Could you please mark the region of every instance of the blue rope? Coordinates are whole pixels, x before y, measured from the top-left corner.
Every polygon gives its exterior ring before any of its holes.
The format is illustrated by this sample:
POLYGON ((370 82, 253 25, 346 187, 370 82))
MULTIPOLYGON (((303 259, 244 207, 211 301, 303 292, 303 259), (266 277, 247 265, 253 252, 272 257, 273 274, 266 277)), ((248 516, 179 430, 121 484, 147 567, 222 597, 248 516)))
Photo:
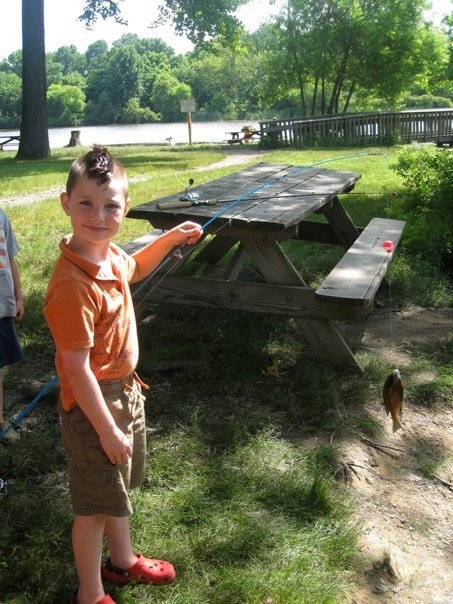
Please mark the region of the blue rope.
POLYGON ((19 423, 22 418, 30 412, 30 411, 36 404, 50 389, 58 380, 58 376, 56 375, 49 381, 32 401, 11 421, 9 425, 5 430, 0 433, 0 441, 3 440, 4 436, 11 430, 13 426, 19 423))

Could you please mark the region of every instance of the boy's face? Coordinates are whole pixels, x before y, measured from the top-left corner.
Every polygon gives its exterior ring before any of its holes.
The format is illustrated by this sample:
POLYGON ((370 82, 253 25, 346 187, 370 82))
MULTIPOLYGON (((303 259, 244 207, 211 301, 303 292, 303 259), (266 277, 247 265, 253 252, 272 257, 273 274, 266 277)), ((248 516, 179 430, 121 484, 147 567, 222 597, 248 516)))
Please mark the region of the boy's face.
POLYGON ((109 242, 117 233, 129 206, 129 199, 125 199, 124 182, 114 178, 108 183, 98 185, 96 181, 85 176, 79 176, 70 196, 65 191, 60 197, 62 206, 66 214, 70 217, 73 231, 73 236, 80 244, 93 245, 109 242))

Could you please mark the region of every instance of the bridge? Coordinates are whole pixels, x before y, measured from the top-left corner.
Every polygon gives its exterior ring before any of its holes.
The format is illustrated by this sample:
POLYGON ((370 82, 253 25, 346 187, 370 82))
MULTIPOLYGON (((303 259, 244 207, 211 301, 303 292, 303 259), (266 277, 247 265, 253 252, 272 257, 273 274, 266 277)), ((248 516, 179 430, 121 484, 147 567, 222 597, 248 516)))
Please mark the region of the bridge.
POLYGON ((433 142, 440 146, 446 145, 453 146, 453 107, 442 109, 426 109, 389 112, 373 112, 357 114, 346 114, 327 116, 260 121, 260 136, 264 147, 299 146, 311 146, 333 141, 354 145, 363 145, 404 144, 415 142, 433 142))

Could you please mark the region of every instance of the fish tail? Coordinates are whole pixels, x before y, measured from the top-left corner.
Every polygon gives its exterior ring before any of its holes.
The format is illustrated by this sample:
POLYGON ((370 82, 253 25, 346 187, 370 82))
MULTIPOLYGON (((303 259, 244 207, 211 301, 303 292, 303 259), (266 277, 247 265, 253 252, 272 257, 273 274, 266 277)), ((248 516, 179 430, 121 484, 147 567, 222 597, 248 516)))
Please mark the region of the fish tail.
POLYGON ((397 417, 396 418, 392 418, 393 420, 393 433, 397 432, 398 430, 402 428, 402 425, 397 417))

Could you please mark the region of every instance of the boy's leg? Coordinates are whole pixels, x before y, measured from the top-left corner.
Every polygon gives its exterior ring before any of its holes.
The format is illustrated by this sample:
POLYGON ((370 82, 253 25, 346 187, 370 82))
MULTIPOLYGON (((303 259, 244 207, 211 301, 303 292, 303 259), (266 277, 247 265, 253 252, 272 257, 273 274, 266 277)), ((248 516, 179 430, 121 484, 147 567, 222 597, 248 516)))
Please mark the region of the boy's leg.
POLYGON ((104 515, 78 516, 75 516, 72 532, 72 542, 75 561, 79 582, 77 597, 78 604, 91 604, 102 599, 105 594, 100 573, 103 538, 106 518, 104 515))
POLYGON ((119 517, 107 516, 105 524, 105 534, 109 544, 110 554, 110 558, 113 565, 119 568, 128 569, 136 563, 137 559, 133 552, 130 538, 129 521, 129 516, 119 517))

